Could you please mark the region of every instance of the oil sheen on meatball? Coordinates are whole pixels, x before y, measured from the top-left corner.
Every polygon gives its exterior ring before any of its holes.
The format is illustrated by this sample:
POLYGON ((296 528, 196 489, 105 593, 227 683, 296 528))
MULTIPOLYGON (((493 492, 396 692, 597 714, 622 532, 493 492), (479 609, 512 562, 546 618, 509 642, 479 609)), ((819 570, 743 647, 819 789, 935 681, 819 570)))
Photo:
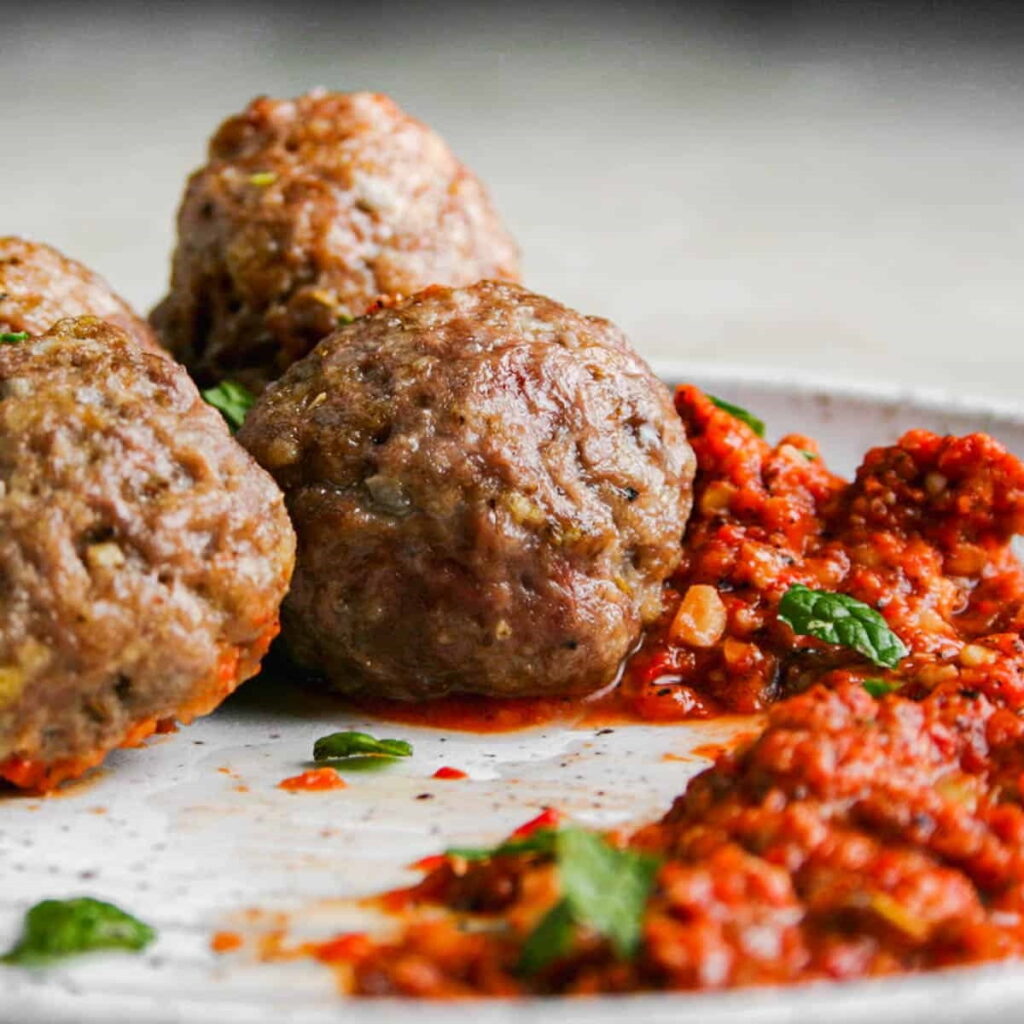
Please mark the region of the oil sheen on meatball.
POLYGON ((118 326, 143 348, 161 355, 163 351, 149 325, 136 314, 126 302, 113 292, 105 280, 78 262, 68 258, 51 246, 14 236, 0 237, 0 332, 43 334, 59 320, 70 317, 95 316, 118 326))
POLYGON ((151 317, 164 342, 203 385, 233 377, 257 391, 344 321, 360 315, 381 295, 411 294, 433 283, 464 286, 486 277, 518 280, 518 253, 478 179, 457 160, 440 137, 380 94, 313 92, 294 100, 256 99, 240 114, 229 118, 211 139, 207 164, 191 176, 178 216, 178 235, 169 294, 151 317))
POLYGON ((460 289, 437 287, 382 308, 336 332, 268 389, 238 436, 283 488, 299 539, 296 574, 283 614, 284 634, 294 658, 344 690, 415 700, 457 692, 510 696, 579 694, 612 682, 623 660, 661 607, 662 583, 681 558, 681 539, 691 502, 694 459, 667 392, 616 327, 510 284, 491 281, 460 289))
POLYGON ((219 414, 203 402, 184 369, 165 357, 145 353, 120 330, 94 318, 60 321, 48 334, 0 348, 0 777, 26 788, 45 789, 98 763, 113 746, 134 744, 151 732, 210 711, 256 669, 278 627, 278 611, 294 562, 294 538, 279 489, 229 434, 219 414))

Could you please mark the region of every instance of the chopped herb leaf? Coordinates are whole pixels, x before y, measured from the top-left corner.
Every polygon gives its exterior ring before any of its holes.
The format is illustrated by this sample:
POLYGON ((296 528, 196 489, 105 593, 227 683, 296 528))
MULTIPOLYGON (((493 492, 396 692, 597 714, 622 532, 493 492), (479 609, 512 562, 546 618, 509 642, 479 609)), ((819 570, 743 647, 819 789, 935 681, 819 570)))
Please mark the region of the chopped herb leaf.
POLYGON ((268 186, 276 182, 278 175, 274 172, 258 172, 249 176, 249 183, 255 186, 260 187, 268 186))
POLYGON ((815 453, 805 449, 798 449, 798 450, 808 462, 818 461, 818 455, 815 453))
POLYGON ((336 322, 339 327, 349 325, 355 321, 355 317, 345 314, 340 314, 336 314, 336 322))
POLYGON ((209 404, 219 410, 233 432, 237 431, 242 426, 249 411, 256 401, 255 396, 242 385, 233 381, 224 381, 214 387, 203 390, 200 395, 209 404))
POLYGON ((521 839, 511 839, 491 848, 450 848, 445 851, 446 856, 455 857, 471 861, 485 860, 495 857, 534 853, 551 856, 555 851, 556 830, 540 829, 521 839))
POLYGON ((744 408, 709 394, 708 397, 715 406, 721 409, 747 425, 757 436, 763 438, 766 431, 765 423, 744 408))
POLYGON ((0 334, 0 344, 17 344, 30 338, 28 332, 4 332, 0 334))
POLYGON ((598 833, 577 827, 553 828, 543 827, 524 837, 513 837, 492 848, 449 848, 444 855, 471 861, 482 861, 496 857, 534 854, 555 859, 561 884, 562 897, 537 924, 523 943, 518 969, 525 974, 535 974, 569 953, 577 927, 587 928, 607 939, 617 954, 625 959, 635 956, 641 940, 643 916, 660 862, 655 857, 614 847, 598 833))
POLYGON ((520 964, 522 970, 535 973, 566 954, 570 946, 573 925, 590 928, 607 939, 620 957, 628 958, 635 955, 640 942, 643 916, 659 864, 654 857, 612 847, 600 834, 569 826, 555 833, 554 849, 564 897, 539 923, 524 944, 520 964))
POLYGON ((575 923, 572 910, 567 899, 562 899, 551 908, 534 928, 527 938, 522 948, 518 964, 519 971, 528 975, 535 975, 556 960, 566 956, 571 950, 575 929, 575 923))
POLYGON ((894 692, 899 689, 900 685, 898 682, 893 682, 878 678, 867 678, 862 681, 863 688, 873 697, 877 699, 894 692))
POLYGON ((114 949, 141 951, 157 937, 152 928, 112 904, 89 898, 75 898, 66 900, 48 900, 38 903, 27 912, 21 938, 0 962, 17 965, 41 965, 65 957, 92 951, 114 949))
POLYGON ((314 746, 313 756, 315 761, 333 760, 357 756, 371 755, 389 757, 410 757, 413 752, 411 745, 406 741, 398 739, 378 739, 368 734, 354 731, 332 733, 317 740, 314 746))
POLYGON ((556 852, 565 898, 577 922, 591 927, 609 939, 618 955, 625 958, 634 956, 640 943, 643 914, 659 864, 655 858, 628 850, 620 850, 610 845, 599 834, 578 828, 566 828, 557 833, 556 852))
POLYGON ((812 590, 802 585, 794 585, 786 592, 779 605, 779 619, 791 627, 796 634, 810 636, 825 642, 848 647, 858 652, 876 665, 893 668, 909 653, 905 645, 876 610, 848 595, 820 590, 812 590))

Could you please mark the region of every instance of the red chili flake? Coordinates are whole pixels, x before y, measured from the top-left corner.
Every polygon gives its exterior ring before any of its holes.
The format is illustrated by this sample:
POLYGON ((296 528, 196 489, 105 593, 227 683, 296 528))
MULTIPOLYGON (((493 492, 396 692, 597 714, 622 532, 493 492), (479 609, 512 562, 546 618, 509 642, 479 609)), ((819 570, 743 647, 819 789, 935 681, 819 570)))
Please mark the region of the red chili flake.
POLYGON ((522 825, 512 832, 510 836, 518 838, 528 836, 541 829, 550 828, 557 828, 562 819, 562 813, 553 808, 548 807, 535 817, 522 825))
POLYGON ((285 779, 278 784, 278 788, 289 790, 305 790, 309 791, 342 789, 347 787, 346 782, 340 777, 335 769, 330 767, 321 768, 308 770, 296 776, 285 779))
POLYGON ((446 766, 441 767, 433 774, 433 778, 448 780, 460 780, 468 777, 467 773, 461 770, 446 766))
POLYGON ((313 954, 317 960, 328 963, 356 960, 368 954, 373 949, 373 943, 369 936, 364 933, 346 933, 314 946, 313 954))
POLYGON ((414 870, 429 873, 447 863, 449 858, 443 854, 436 854, 427 856, 409 865, 410 870, 414 870))
POLYGON ((212 936, 210 944, 211 950, 216 953, 221 954, 236 951, 242 947, 243 943, 242 937, 237 932, 223 931, 219 931, 212 936))

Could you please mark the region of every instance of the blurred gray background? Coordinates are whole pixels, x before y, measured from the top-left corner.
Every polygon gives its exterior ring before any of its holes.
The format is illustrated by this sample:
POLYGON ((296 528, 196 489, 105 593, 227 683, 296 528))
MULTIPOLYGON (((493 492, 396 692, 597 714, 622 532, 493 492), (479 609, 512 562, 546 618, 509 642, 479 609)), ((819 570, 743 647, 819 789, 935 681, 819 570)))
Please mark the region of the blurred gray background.
POLYGON ((174 212, 186 174, 203 159, 205 140, 219 121, 259 92, 291 96, 314 86, 385 91, 444 135, 459 155, 484 178, 523 248, 528 284, 578 308, 618 320, 646 355, 897 382, 1014 398, 1024 361, 1024 302, 1020 287, 1024 225, 1024 52, 1016 5, 681 3, 352 3, 5 4, 0 26, 0 231, 45 239, 100 270, 128 298, 147 310, 165 286, 174 212))

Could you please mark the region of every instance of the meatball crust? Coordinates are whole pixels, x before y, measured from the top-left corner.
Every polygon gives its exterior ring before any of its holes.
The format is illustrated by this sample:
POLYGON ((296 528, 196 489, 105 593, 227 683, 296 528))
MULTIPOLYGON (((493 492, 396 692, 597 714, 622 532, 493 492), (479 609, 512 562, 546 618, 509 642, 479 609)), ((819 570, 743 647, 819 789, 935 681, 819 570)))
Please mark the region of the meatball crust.
POLYGON ((192 175, 181 206, 169 294, 151 315, 162 340, 204 385, 230 376, 257 391, 342 323, 360 315, 381 295, 411 294, 433 283, 463 286, 487 277, 518 280, 518 253, 479 180, 458 162, 439 135, 410 117, 386 96, 368 93, 340 94, 316 91, 291 101, 259 98, 223 124, 210 141, 208 164, 192 175))
POLYGON ((667 392, 616 327, 510 284, 490 281, 461 289, 437 287, 381 308, 330 336, 265 392, 238 436, 283 488, 299 541, 295 580, 283 610, 283 631, 294 658, 343 689, 402 699, 437 697, 453 691, 509 696, 584 694, 610 683, 645 625, 660 612, 662 583, 681 559, 681 539, 690 507, 694 459, 667 392))
POLYGON ((293 568, 294 540, 281 495, 271 479, 230 436, 219 414, 203 402, 184 369, 165 357, 142 352, 121 330, 94 318, 61 321, 47 334, 0 350, 0 778, 42 790, 97 763, 113 746, 136 742, 162 724, 207 713, 256 669, 277 629, 279 607, 293 568))
POLYGON ((14 236, 0 237, 0 332, 43 334, 61 319, 82 316, 99 317, 119 327, 143 348, 158 354, 166 354, 148 324, 136 314, 126 302, 113 292, 105 280, 78 262, 68 258, 51 246, 14 236))

